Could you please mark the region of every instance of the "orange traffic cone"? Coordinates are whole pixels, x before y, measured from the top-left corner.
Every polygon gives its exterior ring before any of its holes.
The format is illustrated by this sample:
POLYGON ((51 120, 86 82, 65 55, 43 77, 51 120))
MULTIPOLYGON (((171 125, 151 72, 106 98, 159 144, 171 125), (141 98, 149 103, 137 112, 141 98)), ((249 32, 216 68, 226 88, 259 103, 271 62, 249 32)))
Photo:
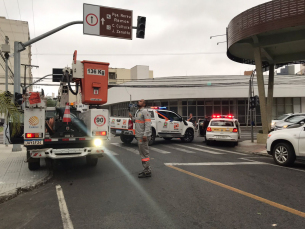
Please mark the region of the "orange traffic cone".
POLYGON ((70 104, 66 103, 66 106, 63 118, 63 122, 69 123, 70 121, 71 123, 70 109, 69 105, 70 104))

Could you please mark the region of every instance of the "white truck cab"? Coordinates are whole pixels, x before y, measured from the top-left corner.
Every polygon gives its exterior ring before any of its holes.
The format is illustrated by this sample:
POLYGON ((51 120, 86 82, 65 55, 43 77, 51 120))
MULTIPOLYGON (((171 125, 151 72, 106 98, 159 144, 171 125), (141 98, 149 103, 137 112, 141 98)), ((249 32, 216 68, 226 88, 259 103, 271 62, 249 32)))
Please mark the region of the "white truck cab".
POLYGON ((240 139, 241 134, 241 130, 240 125, 237 119, 233 118, 235 117, 231 115, 213 115, 206 130, 206 134, 205 139, 207 145, 209 145, 213 142, 232 142, 236 147, 238 144, 238 139, 240 139))
MULTIPOLYGON (((192 123, 184 120, 181 116, 172 111, 166 109, 166 107, 149 107, 151 108, 146 108, 151 115, 152 127, 152 133, 151 140, 149 143, 151 146, 154 142, 156 137, 164 138, 166 140, 170 140, 173 138, 180 138, 184 142, 188 143, 193 141, 194 137, 194 127, 192 123)), ((130 118, 110 117, 110 123, 111 133, 116 136, 120 136, 122 142, 127 143, 131 143, 135 136, 134 124, 130 118)))
POLYGON ((274 160, 276 164, 284 166, 288 166, 293 164, 297 157, 300 159, 305 158, 305 126, 300 124, 300 127, 295 128, 291 128, 274 131, 268 134, 267 144, 266 146, 268 154, 272 155, 274 160))

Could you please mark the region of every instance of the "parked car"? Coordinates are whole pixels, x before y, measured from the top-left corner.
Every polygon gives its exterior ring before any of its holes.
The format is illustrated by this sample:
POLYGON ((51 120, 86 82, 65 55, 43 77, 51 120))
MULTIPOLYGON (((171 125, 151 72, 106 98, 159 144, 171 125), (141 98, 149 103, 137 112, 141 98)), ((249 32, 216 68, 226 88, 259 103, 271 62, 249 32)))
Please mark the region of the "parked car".
POLYGON ((282 123, 276 125, 274 129, 275 131, 277 130, 289 128, 294 128, 299 127, 305 123, 305 116, 301 116, 297 115, 298 116, 293 116, 289 118, 287 118, 284 122, 280 122, 282 123))
POLYGON ((271 122, 271 129, 273 130, 276 124, 279 123, 286 121, 284 120, 292 116, 294 114, 292 113, 287 113, 289 114, 284 114, 279 116, 273 120, 271 122))
POLYGON ((278 131, 274 131, 269 133, 266 146, 268 154, 272 155, 275 163, 279 165, 286 166, 292 165, 296 159, 300 159, 305 157, 305 130, 304 123, 297 128, 293 128, 283 129, 278 131))

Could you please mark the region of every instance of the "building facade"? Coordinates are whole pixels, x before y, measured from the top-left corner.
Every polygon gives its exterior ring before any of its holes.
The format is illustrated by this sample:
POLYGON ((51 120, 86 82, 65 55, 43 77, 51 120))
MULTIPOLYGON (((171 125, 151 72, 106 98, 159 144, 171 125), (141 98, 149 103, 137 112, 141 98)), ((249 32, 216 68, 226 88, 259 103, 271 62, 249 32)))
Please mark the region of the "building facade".
MULTIPOLYGON (((25 42, 30 39, 29 27, 28 22, 24 21, 12 20, 7 19, 4 17, 0 17, 0 44, 5 44, 5 36, 9 37, 10 50, 9 67, 9 71, 8 78, 9 88, 8 86, 9 91, 13 92, 14 88, 13 84, 14 82, 13 71, 14 73, 14 59, 13 55, 14 51, 14 41, 25 42)), ((0 92, 5 90, 5 64, 4 53, 0 52, 0 92)), ((31 65, 31 48, 29 45, 21 54, 21 64, 31 65)), ((33 78, 31 68, 28 67, 26 70, 26 83, 28 84, 33 82, 33 78)), ((24 66, 21 66, 21 83, 24 84, 24 66)))
MULTIPOLYGON (((226 76, 210 75, 212 76, 165 77, 125 83, 109 89, 108 94, 108 103, 106 104, 112 115, 121 116, 128 116, 128 106, 130 102, 134 103, 141 99, 147 100, 147 107, 154 106, 164 106, 186 118, 187 118, 191 112, 196 119, 203 118, 205 115, 210 116, 214 114, 231 114, 238 118, 242 125, 246 125, 250 123, 248 109, 249 83, 249 76, 226 76)), ((272 114, 273 118, 285 113, 296 113, 305 112, 305 83, 302 76, 288 75, 278 75, 275 79, 273 110, 272 114)), ((255 121, 257 125, 261 124, 260 110, 258 105, 256 109, 255 121)), ((258 94, 257 87, 255 81, 255 94, 258 94)), ((268 76, 265 76, 265 81, 268 82, 268 76)), ((266 85, 266 91, 268 90, 266 85)))

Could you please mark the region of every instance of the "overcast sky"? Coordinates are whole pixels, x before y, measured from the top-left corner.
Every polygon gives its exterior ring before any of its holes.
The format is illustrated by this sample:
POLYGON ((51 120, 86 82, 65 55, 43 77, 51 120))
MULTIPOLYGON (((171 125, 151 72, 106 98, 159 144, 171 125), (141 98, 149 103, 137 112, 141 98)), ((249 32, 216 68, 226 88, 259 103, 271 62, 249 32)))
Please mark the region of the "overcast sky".
POLYGON ((264 0, 254 0, 250 1, 240 0, 158 0, 151 1, 145 0, 90 0, 86 1, 76 0, 19 0, 20 14, 18 8, 17 0, 5 0, 8 16, 5 10, 3 1, 0 1, 0 15, 11 19, 29 21, 30 36, 32 38, 63 24, 72 21, 83 20, 83 3, 87 3, 106 6, 133 10, 133 25, 136 25, 137 16, 147 16, 145 39, 136 39, 134 30, 134 40, 123 40, 111 38, 83 35, 82 25, 73 25, 33 45, 32 50, 33 57, 32 64, 40 66, 38 70, 33 70, 33 77, 40 77, 51 73, 52 69, 56 67, 61 68, 71 64, 73 51, 78 50, 78 60, 90 60, 110 63, 110 67, 121 68, 131 68, 136 65, 148 65, 150 69, 154 71, 154 77, 159 77, 189 75, 240 75, 246 70, 253 70, 253 66, 236 63, 228 59, 226 55, 226 43, 217 45, 217 42, 226 41, 226 36, 210 39, 211 35, 225 34, 226 28, 233 17, 250 8, 268 1, 264 0), (197 52, 213 53, 217 54, 191 55, 176 55, 108 56, 106 54, 160 54, 199 53, 197 52))

